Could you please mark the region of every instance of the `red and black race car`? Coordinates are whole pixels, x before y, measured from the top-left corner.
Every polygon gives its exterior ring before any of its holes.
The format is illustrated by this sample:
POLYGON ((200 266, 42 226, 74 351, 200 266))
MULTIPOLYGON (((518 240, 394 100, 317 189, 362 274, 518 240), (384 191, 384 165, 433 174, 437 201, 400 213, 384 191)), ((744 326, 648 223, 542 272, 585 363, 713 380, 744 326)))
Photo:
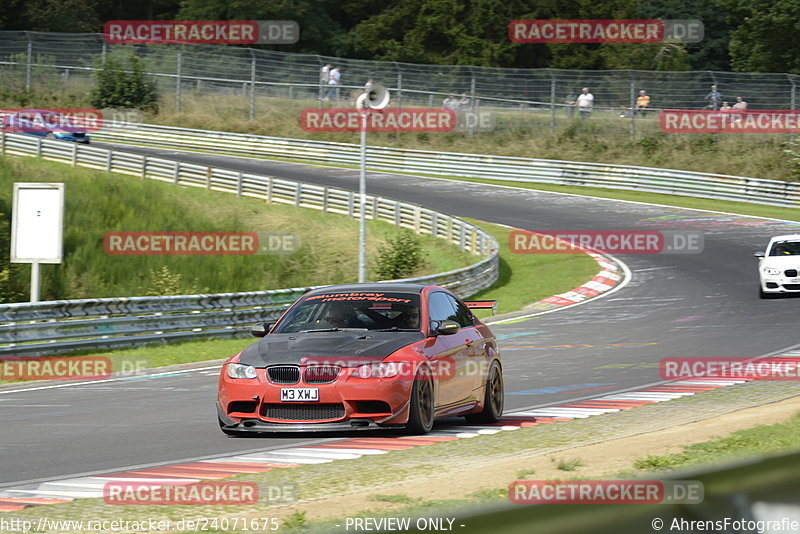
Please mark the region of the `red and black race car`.
POLYGON ((421 434, 429 432, 437 418, 464 416, 471 422, 497 422, 502 414, 504 401, 502 368, 495 338, 488 327, 475 317, 469 308, 494 308, 495 301, 463 302, 445 288, 403 283, 336 285, 310 291, 293 304, 274 325, 254 326, 252 334, 262 338, 225 362, 220 373, 217 407, 220 427, 225 434, 260 432, 346 430, 405 428, 408 433, 421 434))

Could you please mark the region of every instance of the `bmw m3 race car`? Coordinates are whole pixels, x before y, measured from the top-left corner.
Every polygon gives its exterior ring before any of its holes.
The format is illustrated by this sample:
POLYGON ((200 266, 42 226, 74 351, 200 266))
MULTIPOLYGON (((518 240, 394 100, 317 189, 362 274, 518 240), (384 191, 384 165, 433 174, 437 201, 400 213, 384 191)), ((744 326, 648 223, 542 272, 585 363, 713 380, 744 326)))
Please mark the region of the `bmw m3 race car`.
POLYGON ((759 289, 759 295, 761 299, 774 297, 781 294, 800 293, 800 234, 775 236, 769 242, 765 251, 754 253, 758 259, 759 289))
POLYGON ((436 418, 464 416, 471 422, 495 423, 502 416, 504 400, 502 368, 496 341, 490 329, 472 314, 471 308, 494 308, 496 301, 463 302, 442 287, 400 283, 336 285, 310 291, 293 304, 275 324, 256 325, 251 332, 261 339, 226 361, 220 372, 217 405, 219 424, 224 433, 233 435, 256 432, 307 431, 344 431, 403 427, 408 433, 423 434, 430 431, 436 418))

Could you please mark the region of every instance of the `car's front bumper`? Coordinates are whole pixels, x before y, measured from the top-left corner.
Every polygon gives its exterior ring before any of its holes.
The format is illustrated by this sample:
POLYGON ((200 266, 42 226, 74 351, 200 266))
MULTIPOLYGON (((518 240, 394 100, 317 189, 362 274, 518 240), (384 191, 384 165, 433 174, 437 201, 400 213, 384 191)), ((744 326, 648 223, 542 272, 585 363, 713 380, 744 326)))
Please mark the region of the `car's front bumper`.
POLYGON ((790 278, 779 276, 771 276, 769 277, 763 277, 760 281, 761 288, 764 293, 800 293, 800 278, 790 278))
POLYGON ((218 401, 217 410, 221 428, 238 433, 265 433, 318 432, 338 432, 353 431, 386 430, 394 428, 404 428, 405 424, 391 422, 408 409, 408 403, 398 412, 387 418, 382 418, 385 422, 379 423, 372 419, 366 418, 354 418, 345 420, 329 422, 293 422, 281 423, 264 421, 257 418, 241 418, 233 419, 227 416, 218 401))

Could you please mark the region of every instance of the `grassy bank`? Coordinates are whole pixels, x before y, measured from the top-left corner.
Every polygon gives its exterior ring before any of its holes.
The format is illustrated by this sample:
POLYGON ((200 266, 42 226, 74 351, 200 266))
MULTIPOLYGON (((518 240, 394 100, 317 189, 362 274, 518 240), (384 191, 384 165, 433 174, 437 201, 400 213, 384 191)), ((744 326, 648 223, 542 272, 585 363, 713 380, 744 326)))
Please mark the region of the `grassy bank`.
MULTIPOLYGON (((192 294, 209 292, 248 291, 356 281, 358 221, 345 217, 282 205, 267 205, 263 201, 195 188, 178 187, 150 180, 144 181, 132 177, 72 168, 65 165, 24 158, 0 158, 0 229, 5 237, 0 243, 0 271, 6 270, 6 280, 1 280, 5 301, 26 300, 29 282, 29 266, 8 263, 8 236, 10 224, 12 184, 16 182, 63 182, 67 184, 63 264, 42 266, 42 300, 154 294, 192 294), (103 237, 110 231, 234 231, 296 234, 299 244, 297 251, 283 254, 182 256, 154 255, 110 255, 104 250, 103 237)), ((474 262, 476 258, 440 240, 423 236, 421 240, 425 253, 425 263, 410 276, 416 276, 459 268, 474 262)), ((403 231, 385 222, 369 221, 370 265, 374 266, 379 247, 403 231)))
MULTIPOLYGON (((555 129, 551 129, 549 110, 515 110, 493 111, 495 127, 491 132, 407 133, 403 134, 370 134, 370 144, 419 149, 660 167, 794 181, 800 179, 800 163, 786 152, 789 134, 665 134, 659 130, 657 113, 635 120, 635 136, 630 134, 631 120, 620 117, 618 111, 598 109, 587 122, 569 120, 565 110, 557 110, 555 129)), ((159 113, 143 114, 142 121, 158 124, 285 137, 357 143, 358 133, 303 132, 297 120, 302 109, 319 107, 317 100, 295 100, 257 96, 255 103, 255 120, 249 121, 249 100, 238 93, 200 95, 187 92, 182 95, 181 110, 176 111, 174 94, 162 93, 159 113)), ((0 92, 0 107, 89 107, 85 83, 71 81, 58 91, 24 93, 0 92)), ((415 106, 426 107, 428 102, 416 102, 415 106)), ((338 107, 350 106, 350 102, 342 101, 338 107)))

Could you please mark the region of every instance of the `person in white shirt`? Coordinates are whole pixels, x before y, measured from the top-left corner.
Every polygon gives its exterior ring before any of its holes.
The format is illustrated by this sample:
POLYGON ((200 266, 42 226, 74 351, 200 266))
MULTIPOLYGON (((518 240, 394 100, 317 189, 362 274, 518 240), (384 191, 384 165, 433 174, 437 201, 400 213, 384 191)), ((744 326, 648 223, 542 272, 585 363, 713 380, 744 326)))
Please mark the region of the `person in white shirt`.
POLYGON ((577 97, 577 103, 580 113, 580 117, 585 120, 589 118, 592 112, 594 97, 589 91, 589 87, 584 87, 581 94, 577 97))
POLYGON ((340 68, 337 67, 329 72, 328 91, 326 97, 327 98, 335 97, 338 101, 339 95, 339 89, 340 81, 341 77, 340 68))

